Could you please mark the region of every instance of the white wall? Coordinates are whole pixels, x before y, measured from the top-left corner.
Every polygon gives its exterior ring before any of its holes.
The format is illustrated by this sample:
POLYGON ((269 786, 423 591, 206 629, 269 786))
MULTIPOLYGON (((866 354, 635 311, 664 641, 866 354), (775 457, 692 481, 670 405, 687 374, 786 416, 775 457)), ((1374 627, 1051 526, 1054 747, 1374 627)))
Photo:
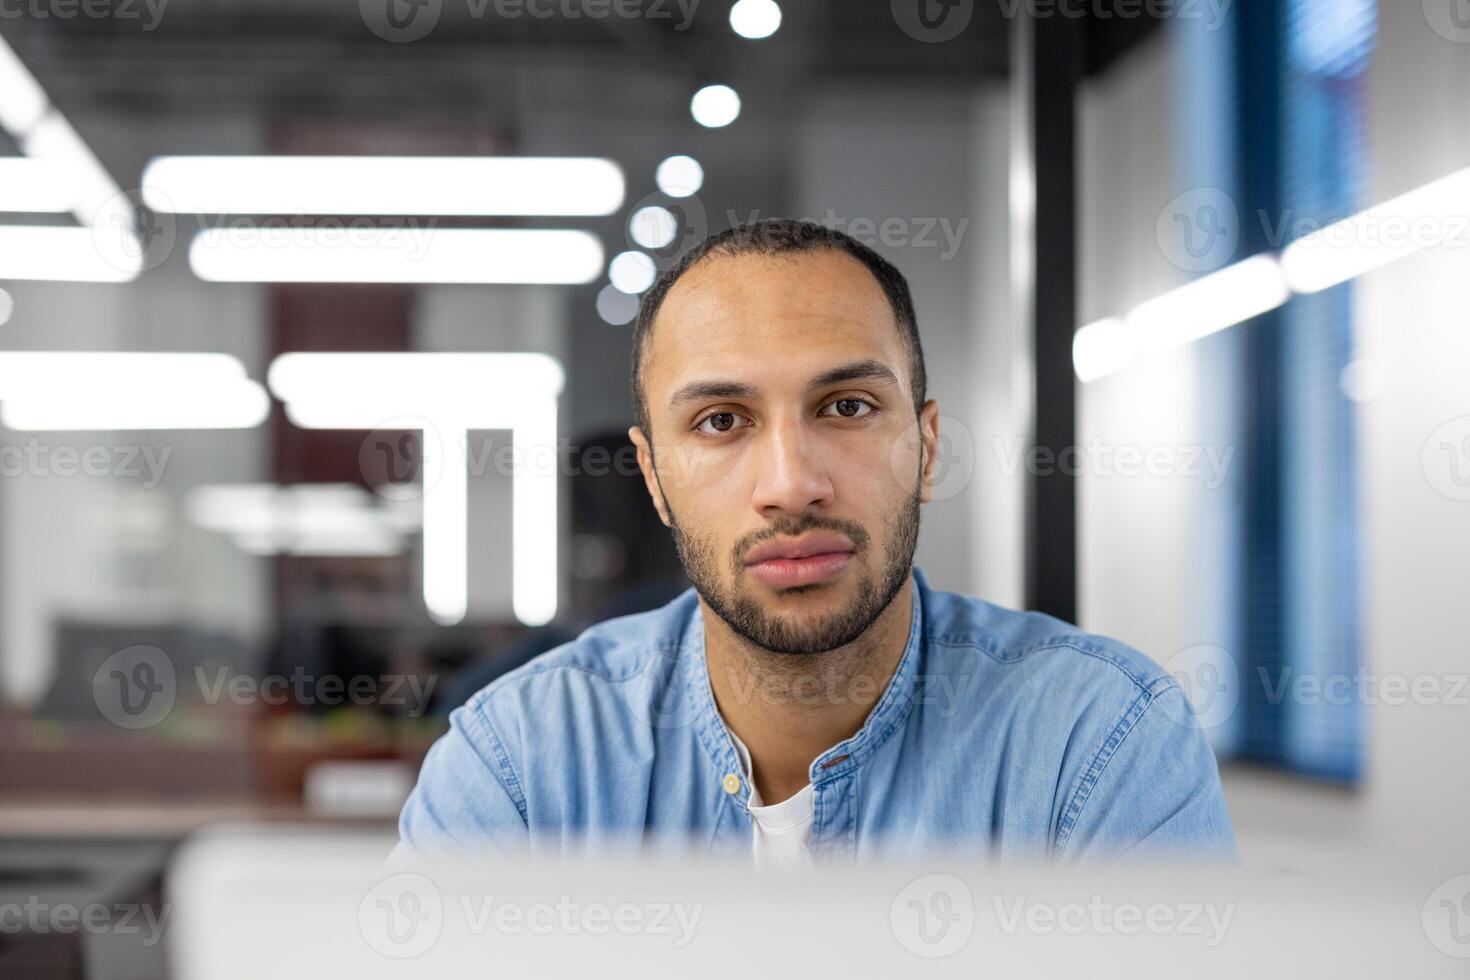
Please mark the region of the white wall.
MULTIPOLYGON (((1420 456, 1433 434, 1451 420, 1470 416, 1470 244, 1462 233, 1458 247, 1417 256, 1360 280, 1358 343, 1382 380, 1382 395, 1361 407, 1362 467, 1366 529, 1366 644, 1371 670, 1444 679, 1470 675, 1470 633, 1466 627, 1466 597, 1470 595, 1470 502, 1453 500, 1434 489, 1449 479, 1450 456, 1434 451, 1428 468, 1420 456)), ((1370 197, 1383 200, 1470 165, 1470 43, 1452 43, 1430 28, 1420 4, 1380 4, 1381 42, 1370 86, 1370 197)), ((1371 715, 1367 808, 1373 840, 1440 858, 1447 870, 1470 871, 1470 704, 1384 707, 1371 715)))

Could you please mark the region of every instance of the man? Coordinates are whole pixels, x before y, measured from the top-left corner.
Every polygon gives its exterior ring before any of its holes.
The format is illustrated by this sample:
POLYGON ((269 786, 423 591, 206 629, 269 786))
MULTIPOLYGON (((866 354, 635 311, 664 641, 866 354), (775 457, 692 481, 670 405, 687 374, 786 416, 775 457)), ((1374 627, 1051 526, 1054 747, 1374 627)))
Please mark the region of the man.
POLYGON ((938 403, 927 399, 923 356, 907 282, 893 266, 851 237, 808 223, 773 220, 714 235, 667 272, 644 298, 635 328, 632 378, 638 424, 629 431, 653 505, 671 533, 694 587, 658 610, 604 622, 486 687, 453 714, 451 730, 433 747, 401 819, 402 849, 524 848, 543 854, 595 853, 630 844, 749 856, 760 867, 951 852, 996 859, 1233 858, 1236 848, 1213 757, 1178 683, 1144 655, 1046 616, 1008 611, 974 598, 938 591, 913 564, 921 505, 930 498, 939 434, 938 403))

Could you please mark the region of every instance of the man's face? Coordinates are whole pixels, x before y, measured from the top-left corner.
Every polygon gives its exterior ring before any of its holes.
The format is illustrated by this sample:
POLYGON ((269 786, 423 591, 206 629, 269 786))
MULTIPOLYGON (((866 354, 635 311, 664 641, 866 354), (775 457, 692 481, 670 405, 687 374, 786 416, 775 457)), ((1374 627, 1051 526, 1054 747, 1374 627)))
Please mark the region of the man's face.
POLYGON ((736 632, 764 649, 786 653, 819 653, 847 644, 865 632, 907 581, 917 539, 919 505, 929 499, 938 423, 937 404, 930 401, 916 420, 909 355, 887 298, 867 268, 846 253, 826 249, 786 256, 711 256, 692 267, 666 295, 645 351, 642 377, 652 433, 630 430, 650 494, 665 524, 671 528, 686 570, 703 599, 736 632))

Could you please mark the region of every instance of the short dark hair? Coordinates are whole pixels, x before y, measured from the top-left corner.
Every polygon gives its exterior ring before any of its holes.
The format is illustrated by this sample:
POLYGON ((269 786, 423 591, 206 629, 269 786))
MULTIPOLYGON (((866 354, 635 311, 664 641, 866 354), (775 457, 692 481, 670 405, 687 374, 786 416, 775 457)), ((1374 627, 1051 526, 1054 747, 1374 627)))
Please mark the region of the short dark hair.
POLYGON ((927 380, 921 343, 908 282, 899 270, 868 246, 846 234, 811 221, 775 218, 737 226, 712 235, 683 255, 671 268, 664 272, 642 298, 633 333, 631 379, 637 423, 650 440, 651 429, 642 377, 644 353, 657 315, 669 290, 691 267, 709 256, 772 255, 792 255, 824 249, 845 252, 860 261, 873 275, 887 297, 910 356, 915 411, 917 416, 926 400, 927 380))

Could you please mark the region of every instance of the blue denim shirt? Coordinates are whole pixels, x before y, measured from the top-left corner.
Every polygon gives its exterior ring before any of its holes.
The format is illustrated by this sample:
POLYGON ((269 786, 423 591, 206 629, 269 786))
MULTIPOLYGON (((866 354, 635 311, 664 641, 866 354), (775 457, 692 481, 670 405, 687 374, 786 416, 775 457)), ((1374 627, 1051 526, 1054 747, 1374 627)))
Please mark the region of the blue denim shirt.
MULTIPOLYGON (((916 567, 911 633, 896 672, 859 732, 817 757, 809 769, 815 797, 810 849, 819 862, 961 853, 988 859, 1236 858, 1235 842, 1213 754, 1178 683, 1158 665, 1130 648, 1043 615, 1010 611, 971 597, 933 590, 916 567)), ((753 831, 743 770, 711 691, 704 654, 703 617, 693 588, 658 610, 609 620, 493 682, 452 713, 450 729, 431 749, 400 819, 400 855, 488 848, 562 857, 597 855, 622 846, 680 847, 721 856, 751 855, 753 831)))

